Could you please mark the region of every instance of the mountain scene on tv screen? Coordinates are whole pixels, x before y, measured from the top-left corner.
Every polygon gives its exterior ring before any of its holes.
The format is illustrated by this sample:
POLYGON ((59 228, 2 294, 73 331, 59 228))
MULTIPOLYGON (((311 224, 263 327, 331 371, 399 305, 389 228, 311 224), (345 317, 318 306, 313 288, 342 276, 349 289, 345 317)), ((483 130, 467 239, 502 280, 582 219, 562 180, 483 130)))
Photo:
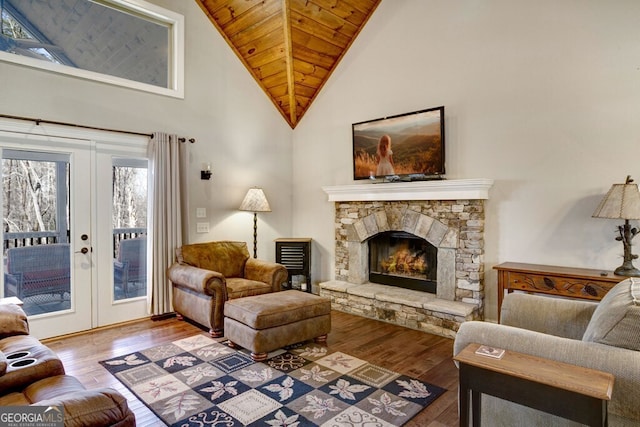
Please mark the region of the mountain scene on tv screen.
POLYGON ((379 140, 384 135, 389 135, 391 140, 391 148, 394 165, 394 171, 396 175, 420 174, 431 175, 441 173, 442 155, 440 129, 440 120, 436 122, 425 124, 411 124, 403 127, 399 126, 371 127, 361 130, 356 127, 354 134, 354 178, 367 178, 376 173, 377 165, 376 153, 379 140))

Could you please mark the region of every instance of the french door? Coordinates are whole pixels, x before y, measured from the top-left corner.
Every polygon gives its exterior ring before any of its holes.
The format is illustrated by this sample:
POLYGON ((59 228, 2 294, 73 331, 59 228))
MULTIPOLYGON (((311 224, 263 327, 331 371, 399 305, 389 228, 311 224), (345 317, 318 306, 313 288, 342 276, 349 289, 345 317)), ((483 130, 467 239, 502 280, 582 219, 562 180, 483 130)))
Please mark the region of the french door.
POLYGON ((2 131, 0 125, 0 147, 2 151, 3 203, 3 297, 17 296, 23 303, 23 308, 28 315, 31 333, 40 338, 52 337, 147 316, 146 243, 146 197, 141 197, 139 193, 146 190, 146 171, 145 146, 141 140, 136 144, 124 144, 117 140, 100 140, 93 135, 88 138, 42 136, 37 134, 2 131), (129 197, 130 205, 125 206, 130 215, 116 214, 121 205, 114 207, 115 197, 129 197), (137 243, 137 249, 125 249, 129 243, 137 243), (122 222, 130 217, 138 219, 137 223, 122 222), (132 201, 132 192, 136 193, 137 201, 132 201), (122 181, 121 176, 128 176, 130 181, 122 181), (131 187, 122 190, 123 182, 131 187))

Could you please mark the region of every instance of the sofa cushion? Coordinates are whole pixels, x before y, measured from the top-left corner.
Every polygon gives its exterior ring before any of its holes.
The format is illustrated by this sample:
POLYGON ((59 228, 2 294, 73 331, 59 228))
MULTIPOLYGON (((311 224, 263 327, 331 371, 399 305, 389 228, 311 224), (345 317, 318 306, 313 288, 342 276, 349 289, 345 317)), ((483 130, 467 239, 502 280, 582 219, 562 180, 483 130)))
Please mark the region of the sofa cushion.
POLYGON ((184 245, 176 250, 177 261, 204 269, 221 273, 224 277, 243 277, 245 264, 250 256, 245 242, 221 241, 184 245))
POLYGON ((604 297, 596 308, 583 337, 583 341, 589 341, 633 350, 640 351, 640 278, 629 278, 615 285, 604 297))
POLYGON ((85 390, 85 388, 76 377, 66 375, 54 375, 35 382, 26 387, 22 392, 28 401, 34 403, 46 400, 56 399, 67 394, 85 390))
POLYGON ((105 388, 86 390, 82 384, 74 377, 65 375, 60 375, 43 379, 28 386, 23 392, 27 400, 40 406, 64 406, 65 426, 93 426, 97 427, 110 426, 134 426, 135 422, 133 415, 129 409, 126 398, 113 389, 105 388))
POLYGON ((226 280, 227 286, 227 295, 229 300, 233 299, 265 294, 273 292, 270 285, 266 283, 258 281, 239 278, 230 278, 226 280))
POLYGON ((22 308, 14 304, 0 304, 0 339, 15 335, 29 335, 29 329, 27 317, 22 308))
POLYGON ((33 404, 24 396, 23 392, 12 392, 10 393, 4 394, 0 396, 0 407, 5 406, 20 406, 33 404))

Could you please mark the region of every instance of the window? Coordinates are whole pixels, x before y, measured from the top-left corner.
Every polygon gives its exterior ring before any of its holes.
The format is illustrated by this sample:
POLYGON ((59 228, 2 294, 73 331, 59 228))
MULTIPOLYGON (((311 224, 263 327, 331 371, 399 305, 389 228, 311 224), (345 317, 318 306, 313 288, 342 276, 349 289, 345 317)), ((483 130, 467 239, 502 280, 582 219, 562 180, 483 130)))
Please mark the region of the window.
POLYGON ((76 0, 72 1, 52 0, 44 1, 0 0, 1 23, 0 30, 0 59, 7 61, 90 79, 176 97, 184 97, 183 71, 184 67, 184 17, 141 0, 76 0))
POLYGON ((4 149, 2 155, 3 201, 3 223, 4 231, 3 252, 12 247, 58 243, 68 243, 68 178, 69 172, 68 165, 69 159, 68 155, 4 149))
POLYGON ((120 158, 114 158, 112 171, 113 175, 112 183, 113 203, 113 228, 132 228, 136 229, 136 233, 146 234, 148 194, 147 189, 147 175, 148 161, 144 159, 120 158))
POLYGON ((17 297, 24 303, 23 308, 28 316, 67 310, 71 304, 71 283, 68 204, 69 200, 69 156, 62 154, 13 150, 4 149, 2 153, 2 175, 3 233, 4 283, 3 296, 8 297, 17 297))
POLYGON ((112 216, 113 230, 114 272, 113 295, 116 301, 146 296, 147 290, 147 205, 148 201, 147 182, 147 160, 123 158, 113 158, 112 177, 113 208, 112 216))

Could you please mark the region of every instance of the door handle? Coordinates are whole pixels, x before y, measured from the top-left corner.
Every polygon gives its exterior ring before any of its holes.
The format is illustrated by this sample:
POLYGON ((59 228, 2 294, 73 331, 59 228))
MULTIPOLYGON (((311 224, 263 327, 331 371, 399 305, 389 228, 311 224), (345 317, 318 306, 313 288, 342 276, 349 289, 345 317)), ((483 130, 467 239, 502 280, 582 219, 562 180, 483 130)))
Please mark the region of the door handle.
POLYGON ((89 252, 89 248, 85 247, 82 247, 80 251, 76 251, 76 253, 88 254, 87 253, 89 252))

